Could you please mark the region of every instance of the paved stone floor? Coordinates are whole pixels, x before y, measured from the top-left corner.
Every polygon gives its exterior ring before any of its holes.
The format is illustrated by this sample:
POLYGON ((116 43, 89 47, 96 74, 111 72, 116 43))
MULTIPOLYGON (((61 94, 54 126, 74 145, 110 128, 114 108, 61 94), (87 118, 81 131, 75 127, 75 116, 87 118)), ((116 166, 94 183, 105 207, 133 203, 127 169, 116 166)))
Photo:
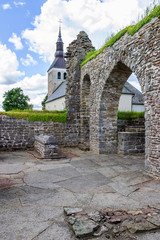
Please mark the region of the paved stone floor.
MULTIPOLYGON (((144 156, 100 155, 95 155, 89 152, 84 152, 74 149, 73 153, 77 155, 76 157, 54 161, 40 160, 35 158, 27 152, 0 152, 0 240, 70 240, 75 239, 73 232, 69 228, 64 213, 64 208, 76 207, 83 208, 84 211, 90 211, 94 212, 98 210, 107 209, 135 210, 146 207, 152 207, 160 210, 160 181, 149 176, 144 170, 144 156)), ((160 231, 155 231, 137 235, 137 240, 160 240, 160 231)), ((93 239, 102 240, 108 239, 104 236, 93 239)))

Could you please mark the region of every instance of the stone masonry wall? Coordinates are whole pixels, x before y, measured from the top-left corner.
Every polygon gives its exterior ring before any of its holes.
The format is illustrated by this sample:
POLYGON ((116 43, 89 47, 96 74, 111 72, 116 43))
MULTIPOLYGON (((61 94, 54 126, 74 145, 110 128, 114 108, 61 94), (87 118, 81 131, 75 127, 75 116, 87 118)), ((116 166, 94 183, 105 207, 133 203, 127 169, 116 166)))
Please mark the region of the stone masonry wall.
POLYGON ((105 48, 98 56, 85 64, 81 69, 81 81, 80 86, 82 86, 84 80, 88 75, 91 83, 90 88, 91 95, 90 96, 90 143, 90 149, 97 153, 116 153, 118 148, 117 127, 117 114, 119 98, 124 85, 131 73, 134 72, 138 79, 141 87, 144 98, 145 114, 145 161, 146 169, 155 175, 160 176, 160 126, 159 122, 160 116, 160 50, 160 18, 153 18, 150 22, 144 25, 138 32, 131 36, 127 33, 116 42, 115 42, 113 46, 105 48))
POLYGON ((144 153, 145 147, 145 132, 118 132, 118 153, 123 154, 135 154, 144 153))
POLYGON ((74 147, 78 145, 79 141, 79 127, 75 125, 66 123, 44 122, 37 121, 35 122, 29 122, 28 120, 11 118, 11 117, 3 115, 0 115, 0 150, 15 150, 22 149, 33 148, 34 141, 36 135, 45 134, 55 137, 58 143, 58 145, 63 146, 74 147))
POLYGON ((140 131, 144 130, 145 132, 145 119, 143 118, 136 118, 134 119, 118 119, 117 124, 117 128, 118 132, 131 131, 128 129, 130 129, 133 128, 131 129, 135 128, 135 131, 140 131))
POLYGON ((67 117, 68 121, 72 123, 79 124, 80 120, 80 86, 81 68, 80 64, 86 54, 90 51, 95 49, 92 45, 92 44, 87 34, 83 31, 81 31, 78 35, 76 40, 75 40, 71 43, 67 49, 66 56, 65 54, 66 60, 66 69, 67 73, 66 90, 66 99, 67 117))

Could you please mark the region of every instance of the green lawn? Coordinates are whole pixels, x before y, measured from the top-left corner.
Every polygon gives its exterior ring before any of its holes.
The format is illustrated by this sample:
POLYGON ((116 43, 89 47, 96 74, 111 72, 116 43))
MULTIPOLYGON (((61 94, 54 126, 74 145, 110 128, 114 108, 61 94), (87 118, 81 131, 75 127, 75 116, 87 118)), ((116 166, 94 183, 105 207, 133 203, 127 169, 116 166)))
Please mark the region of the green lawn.
MULTIPOLYGON (((66 122, 67 120, 67 115, 66 110, 62 111, 32 111, 34 110, 27 111, 13 110, 15 111, 1 112, 0 111, 0 115, 7 115, 14 118, 21 119, 27 119, 30 121, 41 121, 46 122, 50 121, 57 122, 66 122)), ((127 111, 129 112, 124 112, 118 111, 118 119, 129 119, 140 118, 144 118, 144 112, 133 112, 127 111)))
POLYGON ((33 110, 28 111, 12 110, 13 111, 4 112, 0 112, 0 115, 7 115, 11 117, 13 117, 19 119, 28 119, 30 121, 41 121, 46 122, 50 121, 57 122, 66 122, 67 118, 67 116, 66 111, 31 111, 33 110))
POLYGON ((118 119, 131 119, 140 118, 144 118, 144 112, 140 112, 128 111, 118 111, 118 119))

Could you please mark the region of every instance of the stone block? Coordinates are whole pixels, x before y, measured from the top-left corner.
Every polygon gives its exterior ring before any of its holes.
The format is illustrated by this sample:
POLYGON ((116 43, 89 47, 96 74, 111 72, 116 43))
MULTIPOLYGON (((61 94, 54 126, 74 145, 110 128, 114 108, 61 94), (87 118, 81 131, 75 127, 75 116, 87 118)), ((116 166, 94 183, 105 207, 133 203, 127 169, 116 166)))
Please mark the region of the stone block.
POLYGON ((35 141, 34 145, 35 151, 36 151, 44 158, 53 158, 58 155, 59 151, 58 145, 55 137, 50 136, 41 134, 41 135, 35 137, 35 141))

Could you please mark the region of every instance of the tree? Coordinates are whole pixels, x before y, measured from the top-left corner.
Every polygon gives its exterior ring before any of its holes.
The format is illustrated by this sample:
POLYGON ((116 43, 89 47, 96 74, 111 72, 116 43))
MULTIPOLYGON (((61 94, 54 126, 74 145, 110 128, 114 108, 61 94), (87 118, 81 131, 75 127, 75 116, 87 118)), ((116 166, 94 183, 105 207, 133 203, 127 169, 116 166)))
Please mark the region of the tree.
POLYGON ((45 110, 45 103, 48 98, 48 93, 44 98, 42 102, 41 101, 42 109, 43 110, 45 110))
POLYGON ((23 92, 24 91, 20 88, 14 88, 10 90, 6 92, 5 92, 3 96, 5 99, 2 104, 3 109, 6 111, 8 111, 16 109, 24 110, 27 109, 31 109, 33 105, 29 105, 28 102, 29 101, 30 101, 29 97, 24 95, 23 92))

